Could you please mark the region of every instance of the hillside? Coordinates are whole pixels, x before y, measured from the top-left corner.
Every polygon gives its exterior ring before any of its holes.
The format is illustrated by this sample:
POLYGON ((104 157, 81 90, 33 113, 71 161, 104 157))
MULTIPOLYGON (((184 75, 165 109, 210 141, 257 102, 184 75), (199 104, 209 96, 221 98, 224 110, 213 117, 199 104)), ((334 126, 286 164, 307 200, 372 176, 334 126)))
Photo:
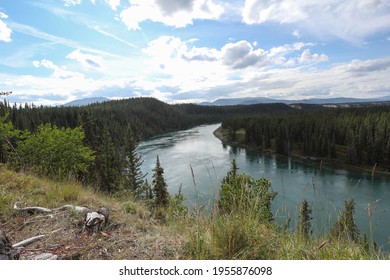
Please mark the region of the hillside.
POLYGON ((172 228, 166 226, 153 216, 144 203, 135 201, 128 193, 118 194, 114 197, 105 195, 84 187, 77 183, 57 182, 20 173, 15 173, 0 166, 0 228, 5 231, 13 244, 34 236, 45 235, 42 239, 30 245, 24 247, 20 252, 20 259, 32 259, 44 253, 50 253, 62 259, 176 259, 181 257, 180 251, 182 244, 183 237, 172 228), (63 211, 55 211, 51 214, 40 214, 24 213, 13 210, 13 205, 16 201, 20 207, 33 206, 55 208, 67 205, 74 205, 97 209, 103 206, 110 209, 109 225, 103 231, 91 234, 83 229, 84 214, 73 210, 63 211))
POLYGON ((343 239, 333 239, 326 235, 306 239, 295 233, 290 233, 258 218, 259 213, 245 207, 233 208, 231 213, 224 213, 217 206, 209 210, 214 215, 209 215, 196 211, 188 214, 178 203, 171 203, 169 207, 162 211, 151 210, 144 201, 137 201, 127 193, 119 193, 114 196, 105 195, 75 183, 53 181, 7 170, 4 166, 0 166, 0 228, 6 233, 13 244, 31 237, 42 235, 40 239, 20 249, 20 259, 32 259, 45 256, 60 259, 244 259, 388 259, 390 256, 371 251, 359 243, 343 239), (91 233, 83 229, 84 215, 72 210, 64 211, 55 211, 50 214, 25 213, 11 209, 16 201, 20 207, 39 206, 53 209, 65 205, 77 205, 95 209, 103 206, 111 210, 109 222, 102 231, 91 233))

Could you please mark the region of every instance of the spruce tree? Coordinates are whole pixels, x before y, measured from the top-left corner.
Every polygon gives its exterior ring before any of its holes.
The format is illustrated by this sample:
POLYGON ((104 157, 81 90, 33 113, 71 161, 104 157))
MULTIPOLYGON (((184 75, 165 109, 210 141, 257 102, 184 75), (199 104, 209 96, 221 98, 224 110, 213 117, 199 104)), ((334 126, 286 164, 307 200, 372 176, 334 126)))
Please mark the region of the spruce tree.
POLYGON ((120 176, 118 169, 118 161, 116 156, 115 149, 112 139, 107 127, 105 125, 101 135, 100 144, 98 148, 98 152, 96 158, 96 168, 95 170, 97 179, 97 183, 102 190, 112 193, 118 190, 118 180, 120 176))
POLYGON ((310 233, 311 233, 311 224, 310 220, 312 219, 310 215, 311 215, 312 211, 309 207, 307 200, 306 199, 301 203, 300 207, 300 211, 299 226, 298 231, 299 229, 299 234, 305 239, 307 239, 308 238, 310 233))
POLYGON ((159 206, 166 207, 168 204, 168 199, 169 195, 167 189, 167 185, 163 176, 164 171, 160 164, 159 157, 160 156, 157 156, 156 167, 152 170, 154 171, 152 185, 154 195, 155 199, 155 204, 158 208, 159 206))
POLYGON ((125 170, 125 187, 133 192, 137 195, 140 195, 143 191, 144 179, 145 175, 142 173, 141 168, 143 161, 136 151, 137 146, 137 142, 134 138, 133 133, 131 126, 128 126, 126 133, 124 152, 125 158, 124 160, 125 164, 124 168, 125 170))

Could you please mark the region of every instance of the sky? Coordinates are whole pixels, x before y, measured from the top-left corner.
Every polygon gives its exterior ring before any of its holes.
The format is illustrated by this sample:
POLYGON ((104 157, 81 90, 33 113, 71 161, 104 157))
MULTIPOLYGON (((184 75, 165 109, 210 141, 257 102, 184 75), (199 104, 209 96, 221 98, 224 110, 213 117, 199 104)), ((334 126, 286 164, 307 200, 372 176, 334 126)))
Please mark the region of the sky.
POLYGON ((169 103, 213 101, 220 98, 257 97, 297 100, 301 99, 345 97, 368 98, 390 96, 390 0, 233 0, 229 1, 211 0, 11 0, 0 0, 0 92, 12 91, 7 101, 19 103, 33 103, 37 105, 59 105, 77 99, 93 97, 104 97, 115 99, 143 96, 154 97, 169 103))

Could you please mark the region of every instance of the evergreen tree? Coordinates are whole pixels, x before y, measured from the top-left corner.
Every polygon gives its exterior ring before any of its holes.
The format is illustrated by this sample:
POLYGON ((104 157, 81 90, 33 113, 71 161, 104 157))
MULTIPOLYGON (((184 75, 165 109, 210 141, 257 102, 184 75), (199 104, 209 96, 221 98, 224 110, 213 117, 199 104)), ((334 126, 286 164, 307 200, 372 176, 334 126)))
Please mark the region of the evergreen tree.
POLYGON ((331 231, 331 235, 334 237, 339 239, 344 238, 355 242, 358 240, 359 232, 354 220, 355 207, 355 203, 354 199, 350 199, 350 200, 344 202, 345 208, 339 217, 337 222, 335 224, 331 231))
POLYGON ((96 167, 95 169, 97 181, 98 186, 104 191, 112 193, 118 190, 118 183, 120 176, 118 169, 117 159, 115 155, 115 149, 109 132, 106 126, 103 129, 96 159, 96 167))
POLYGON ((227 175, 223 178, 222 183, 229 183, 236 178, 238 174, 237 174, 239 167, 238 169, 236 161, 234 158, 231 163, 231 167, 230 171, 228 171, 227 175))
POLYGON ((152 185, 154 195, 155 199, 155 204, 157 207, 160 206, 165 207, 168 205, 168 201, 169 195, 167 190, 167 186, 165 180, 163 176, 164 171, 160 164, 159 158, 157 155, 156 167, 152 170, 154 171, 152 185))
POLYGON ((125 188, 130 190, 137 195, 139 195, 143 192, 144 180, 145 175, 142 174, 141 167, 143 161, 140 156, 136 153, 137 144, 134 138, 132 130, 129 125, 126 132, 124 152, 125 160, 124 158, 125 166, 125 188))
POLYGON ((301 203, 300 207, 300 211, 299 226, 298 231, 299 229, 299 234, 305 239, 307 239, 308 238, 310 233, 311 233, 311 224, 310 220, 312 219, 310 215, 311 215, 312 211, 309 207, 307 200, 306 199, 301 203))

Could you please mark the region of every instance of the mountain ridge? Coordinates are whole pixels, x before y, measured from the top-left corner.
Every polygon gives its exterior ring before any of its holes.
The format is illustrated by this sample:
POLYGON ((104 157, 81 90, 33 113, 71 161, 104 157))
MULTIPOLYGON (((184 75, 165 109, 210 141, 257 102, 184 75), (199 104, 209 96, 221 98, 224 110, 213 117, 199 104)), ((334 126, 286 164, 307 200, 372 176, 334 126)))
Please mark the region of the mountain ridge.
POLYGON ((222 106, 245 105, 259 104, 274 103, 297 104, 328 104, 351 103, 356 103, 375 102, 379 102, 390 101, 390 96, 386 96, 378 98, 350 98, 346 97, 328 98, 314 98, 297 100, 275 99, 268 98, 264 97, 260 97, 228 98, 224 98, 218 99, 212 102, 205 102, 199 103, 199 105, 210 106, 222 106))

